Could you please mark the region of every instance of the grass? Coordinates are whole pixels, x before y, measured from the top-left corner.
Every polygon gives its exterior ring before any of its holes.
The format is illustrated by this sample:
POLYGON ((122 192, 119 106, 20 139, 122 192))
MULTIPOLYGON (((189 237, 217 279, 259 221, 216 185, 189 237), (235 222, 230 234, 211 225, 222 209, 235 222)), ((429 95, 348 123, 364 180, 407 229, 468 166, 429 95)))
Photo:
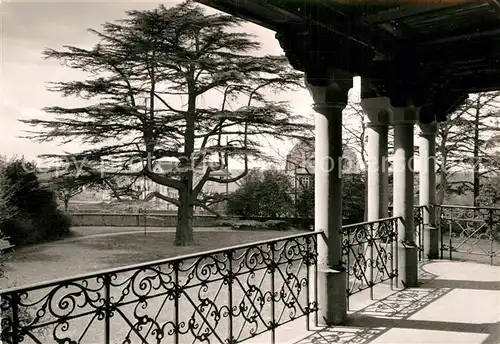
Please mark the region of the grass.
POLYGON ((246 232, 236 231, 234 232, 201 232, 195 233, 195 241, 193 245, 183 247, 173 245, 175 233, 150 233, 145 236, 141 233, 116 236, 92 238, 82 240, 81 245, 84 247, 88 247, 99 250, 116 250, 125 252, 109 256, 108 264, 115 266, 132 264, 196 253, 258 241, 267 240, 294 234, 301 232, 297 231, 289 231, 285 232, 275 231, 256 231, 246 232))
POLYGON ((74 237, 70 240, 59 241, 17 249, 5 264, 5 274, 7 278, 0 279, 0 289, 16 285, 24 285, 56 279, 118 267, 195 253, 291 235, 304 232, 295 230, 285 231, 230 231, 226 228, 224 232, 213 231, 209 232, 194 232, 195 242, 192 246, 180 247, 173 245, 175 232, 166 232, 148 233, 145 237, 141 230, 134 234, 115 235, 96 237, 74 237))

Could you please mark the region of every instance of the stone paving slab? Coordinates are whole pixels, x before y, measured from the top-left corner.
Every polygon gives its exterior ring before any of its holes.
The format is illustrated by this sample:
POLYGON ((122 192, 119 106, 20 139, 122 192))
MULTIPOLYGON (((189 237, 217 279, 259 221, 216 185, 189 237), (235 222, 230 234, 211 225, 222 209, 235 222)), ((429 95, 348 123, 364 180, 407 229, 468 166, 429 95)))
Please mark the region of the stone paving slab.
MULTIPOLYGON (((276 330, 276 344, 326 344, 333 343, 384 344, 423 343, 442 344, 500 344, 500 267, 466 262, 433 261, 423 266, 421 277, 422 287, 395 291, 386 284, 376 286, 374 292, 374 301, 370 300, 368 291, 350 297, 350 315, 345 326, 314 328, 310 331, 305 331, 305 323, 303 318, 276 330)), ((269 333, 247 342, 252 344, 271 343, 269 333)))

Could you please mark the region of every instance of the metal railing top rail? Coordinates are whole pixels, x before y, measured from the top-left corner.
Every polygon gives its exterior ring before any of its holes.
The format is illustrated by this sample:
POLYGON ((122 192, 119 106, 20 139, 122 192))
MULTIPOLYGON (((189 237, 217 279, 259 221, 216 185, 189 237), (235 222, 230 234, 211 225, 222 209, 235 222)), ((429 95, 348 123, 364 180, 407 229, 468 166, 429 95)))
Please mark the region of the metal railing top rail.
MULTIPOLYGON (((177 212, 166 213, 162 213, 154 211, 147 211, 146 213, 143 211, 133 212, 129 212, 123 211, 125 212, 75 212, 69 211, 67 214, 71 216, 142 216, 146 215, 157 216, 163 216, 170 217, 177 216, 177 212)), ((195 213, 194 216, 197 217, 216 218, 216 215, 203 213, 195 213)))
POLYGON ((356 228, 362 226, 369 225, 382 222, 391 221, 401 219, 401 217, 386 217, 388 218, 383 218, 375 220, 362 222, 343 226, 342 227, 343 230, 352 228, 356 228))
POLYGON ((28 285, 5 289, 0 291, 0 299, 3 295, 18 292, 25 292, 57 285, 67 283, 72 281, 90 278, 101 275, 121 273, 157 265, 160 265, 185 260, 198 258, 226 252, 248 248, 256 246, 274 243, 297 238, 302 238, 320 235, 324 233, 321 231, 315 231, 285 236, 276 238, 276 239, 256 241, 251 243, 238 245, 212 250, 203 251, 198 253, 184 255, 152 261, 116 268, 107 269, 73 276, 70 278, 60 278, 28 285))
POLYGON ((469 209, 468 210, 480 209, 489 210, 496 210, 500 211, 500 207, 494 207, 480 206, 476 206, 458 205, 436 205, 437 207, 446 208, 469 209))

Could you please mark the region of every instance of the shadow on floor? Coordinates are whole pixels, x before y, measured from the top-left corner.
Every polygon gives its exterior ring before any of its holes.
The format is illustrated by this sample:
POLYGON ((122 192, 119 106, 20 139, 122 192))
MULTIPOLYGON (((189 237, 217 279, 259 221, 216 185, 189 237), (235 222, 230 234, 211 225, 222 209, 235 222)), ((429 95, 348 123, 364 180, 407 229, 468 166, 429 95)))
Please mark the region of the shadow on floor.
POLYGON ((459 280, 453 280, 437 279, 429 280, 425 279, 427 280, 422 280, 422 284, 426 287, 439 288, 449 288, 464 289, 485 290, 489 290, 500 291, 500 281, 481 281, 459 280))
MULTIPOLYGON (((442 280, 436 279, 437 276, 426 272, 422 265, 419 270, 424 283, 420 288, 408 289, 396 292, 352 313, 344 326, 335 326, 322 328, 294 344, 302 344, 355 343, 364 344, 372 342, 392 329, 404 329, 476 334, 481 337, 480 344, 500 344, 500 323, 466 323, 408 319, 413 315, 449 293, 454 289, 470 289, 495 291, 500 290, 500 282, 491 282, 452 280, 442 280)), ((429 342, 418 338, 413 338, 414 333, 402 341, 424 343, 429 342)), ((377 341, 383 342, 382 338, 377 341)), ((499 305, 492 305, 493 308, 499 305)))

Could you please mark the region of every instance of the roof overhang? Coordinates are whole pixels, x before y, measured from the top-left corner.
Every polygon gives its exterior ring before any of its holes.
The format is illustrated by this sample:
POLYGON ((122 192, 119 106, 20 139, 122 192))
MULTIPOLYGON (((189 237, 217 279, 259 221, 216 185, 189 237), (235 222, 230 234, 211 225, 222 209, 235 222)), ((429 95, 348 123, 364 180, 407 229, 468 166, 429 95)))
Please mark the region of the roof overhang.
POLYGON ((381 85, 395 82, 410 85, 410 89, 424 89, 428 94, 428 103, 433 103, 433 95, 442 97, 444 91, 458 100, 468 93, 496 90, 500 89, 500 0, 431 0, 425 1, 393 0, 389 1, 359 0, 198 0, 198 2, 239 17, 277 32, 277 37, 292 65, 302 71, 335 69, 372 79, 381 85))

